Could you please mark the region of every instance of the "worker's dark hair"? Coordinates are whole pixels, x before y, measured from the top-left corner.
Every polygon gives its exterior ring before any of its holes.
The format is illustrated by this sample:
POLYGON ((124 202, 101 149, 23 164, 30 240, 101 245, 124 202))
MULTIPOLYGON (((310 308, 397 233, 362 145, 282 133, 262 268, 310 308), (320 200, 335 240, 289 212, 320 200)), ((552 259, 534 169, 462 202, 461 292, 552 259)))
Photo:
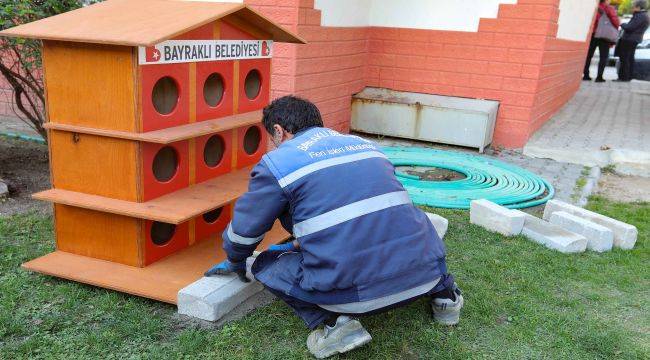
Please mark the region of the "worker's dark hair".
POLYGON ((273 127, 276 123, 290 133, 295 134, 300 131, 312 127, 323 127, 323 121, 319 110, 314 104, 307 100, 293 96, 284 96, 273 101, 264 108, 262 121, 266 130, 269 134, 273 134, 273 127))

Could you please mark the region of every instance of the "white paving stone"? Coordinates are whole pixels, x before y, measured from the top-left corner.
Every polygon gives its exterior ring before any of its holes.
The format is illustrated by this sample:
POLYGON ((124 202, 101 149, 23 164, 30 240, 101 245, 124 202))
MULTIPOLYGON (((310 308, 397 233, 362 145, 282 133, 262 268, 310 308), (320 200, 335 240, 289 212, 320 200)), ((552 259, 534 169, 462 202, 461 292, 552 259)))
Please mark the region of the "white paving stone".
MULTIPOLYGON (((187 315, 208 321, 216 321, 228 313, 240 304, 263 289, 263 285, 255 280, 248 283, 241 282, 236 275, 204 277, 180 290, 178 294, 178 310, 179 314, 187 315)), ((252 261, 250 257, 247 262, 247 268, 249 268, 252 261)))
POLYGON ((445 218, 439 215, 431 213, 426 213, 425 211, 425 213, 429 219, 436 230, 440 239, 443 239, 448 229, 448 220, 445 218))
POLYGON ((614 240, 613 245, 622 249, 628 250, 633 248, 636 242, 638 234, 638 229, 634 226, 620 221, 558 200, 551 200, 546 203, 544 214, 544 219, 549 220, 552 214, 556 212, 561 211, 574 215, 603 226, 611 230, 614 235, 614 240))
POLYGON ((9 190, 7 185, 2 181, 0 179, 0 198, 1 198, 5 197, 8 193, 9 190))
POLYGON ((532 240, 549 248, 565 253, 576 253, 585 252, 587 245, 587 239, 583 236, 566 230, 558 226, 533 216, 526 214, 524 227, 521 233, 532 240))
POLYGON ((522 212, 509 209, 484 199, 471 201, 470 206, 470 222, 506 236, 512 236, 520 234, 524 225, 525 216, 522 212))
POLYGON ((594 251, 601 252, 612 250, 614 236, 612 231, 608 228, 590 221, 563 211, 553 212, 550 218, 549 222, 559 226, 564 229, 583 236, 587 239, 587 249, 594 251))

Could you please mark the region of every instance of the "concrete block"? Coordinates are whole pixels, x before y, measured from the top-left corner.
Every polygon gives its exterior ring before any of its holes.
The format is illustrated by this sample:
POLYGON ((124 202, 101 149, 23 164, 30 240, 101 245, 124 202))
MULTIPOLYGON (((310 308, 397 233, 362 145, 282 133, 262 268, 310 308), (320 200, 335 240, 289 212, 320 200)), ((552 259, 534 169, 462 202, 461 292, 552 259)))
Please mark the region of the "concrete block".
POLYGON ((525 217, 524 213, 506 208, 484 199, 471 201, 470 206, 470 222, 483 227, 489 230, 508 236, 512 236, 520 234, 524 224, 525 217))
POLYGON ((429 219, 436 230, 440 239, 443 239, 447 231, 448 227, 448 220, 445 218, 439 215, 425 212, 425 213, 429 219))
POLYGON ((5 183, 0 179, 0 199, 1 199, 7 196, 9 191, 7 184, 5 183))
POLYGON ((584 236, 587 240, 587 249, 594 251, 601 252, 612 250, 614 236, 611 230, 603 226, 563 211, 553 212, 550 218, 550 223, 557 225, 568 231, 584 236))
POLYGON ((605 227, 609 229, 613 232, 614 238, 613 245, 622 249, 628 250, 633 248, 636 242, 638 234, 638 229, 634 226, 579 207, 557 200, 549 200, 546 205, 543 216, 544 220, 549 220, 553 213, 561 211, 577 216, 605 227))
MULTIPOLYGON (((208 321, 216 321, 227 314, 237 306, 252 296, 263 290, 263 285, 254 280, 248 283, 241 282, 236 275, 204 277, 180 290, 178 294, 178 313, 194 317, 208 321)), ((253 262, 250 257, 247 265, 253 262)))
POLYGON ((560 227, 533 216, 525 214, 525 223, 521 233, 530 239, 547 247, 565 253, 574 253, 585 252, 587 245, 587 239, 583 236, 566 230, 560 227))

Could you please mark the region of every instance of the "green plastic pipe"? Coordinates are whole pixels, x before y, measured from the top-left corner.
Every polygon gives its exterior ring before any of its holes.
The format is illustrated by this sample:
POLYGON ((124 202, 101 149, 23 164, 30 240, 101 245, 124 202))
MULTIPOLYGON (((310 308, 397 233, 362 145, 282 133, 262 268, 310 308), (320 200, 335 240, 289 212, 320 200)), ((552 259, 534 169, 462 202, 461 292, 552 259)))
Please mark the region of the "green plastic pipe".
POLYGON ((0 132, 0 136, 5 136, 7 137, 20 139, 22 140, 35 142, 45 144, 45 140, 39 137, 25 135, 23 134, 19 134, 11 132, 0 132))
POLYGON ((423 180, 416 176, 396 171, 396 175, 416 204, 440 208, 469 209, 471 200, 480 199, 485 199, 512 209, 517 209, 531 207, 543 204, 554 196, 555 190, 547 181, 527 170, 507 163, 486 157, 464 153, 422 148, 388 147, 383 149, 394 166, 416 166, 441 168, 455 171, 464 174, 466 178, 452 181, 431 181, 423 180))

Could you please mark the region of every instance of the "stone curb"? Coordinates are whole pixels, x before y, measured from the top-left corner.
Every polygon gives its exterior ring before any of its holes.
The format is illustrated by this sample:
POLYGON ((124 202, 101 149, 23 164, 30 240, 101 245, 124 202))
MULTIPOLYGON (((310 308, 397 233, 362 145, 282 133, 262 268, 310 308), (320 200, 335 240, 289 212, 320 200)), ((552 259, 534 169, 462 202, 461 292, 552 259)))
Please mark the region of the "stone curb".
POLYGON ((434 227, 440 238, 441 239, 443 239, 448 229, 448 220, 445 218, 439 215, 425 212, 425 213, 431 222, 434 227))
POLYGON ((514 236, 520 234, 524 225, 525 217, 521 211, 512 210, 504 207, 485 199, 471 201, 470 206, 470 223, 478 225, 488 230, 499 233, 505 236, 514 236))
POLYGON ((633 248, 636 242, 638 235, 638 231, 636 227, 618 220, 584 209, 580 207, 557 200, 549 200, 545 206, 543 220, 549 220, 552 214, 559 211, 563 211, 590 221, 608 228, 614 233, 614 246, 625 250, 629 250, 633 248))

